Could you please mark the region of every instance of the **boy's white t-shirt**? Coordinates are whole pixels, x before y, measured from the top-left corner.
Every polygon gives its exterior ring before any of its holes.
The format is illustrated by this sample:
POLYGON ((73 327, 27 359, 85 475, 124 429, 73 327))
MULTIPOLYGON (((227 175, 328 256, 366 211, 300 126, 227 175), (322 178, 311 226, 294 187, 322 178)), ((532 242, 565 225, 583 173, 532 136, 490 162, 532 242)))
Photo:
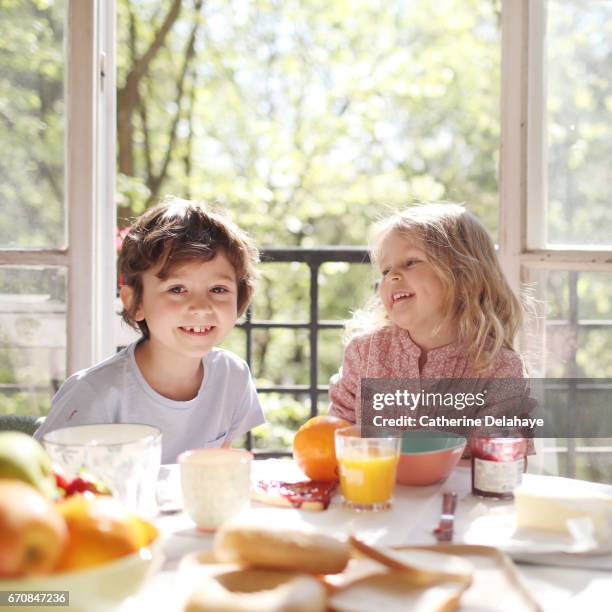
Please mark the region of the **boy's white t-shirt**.
POLYGON ((77 372, 66 380, 54 397, 49 415, 34 436, 39 440, 47 432, 66 427, 89 424, 126 422, 154 425, 162 431, 162 463, 175 463, 179 454, 189 449, 221 446, 225 440, 232 440, 265 421, 263 413, 249 369, 245 362, 232 353, 215 347, 203 358, 204 372, 202 383, 196 397, 188 401, 175 401, 160 395, 145 380, 137 365, 134 354, 136 342, 93 367, 77 372))

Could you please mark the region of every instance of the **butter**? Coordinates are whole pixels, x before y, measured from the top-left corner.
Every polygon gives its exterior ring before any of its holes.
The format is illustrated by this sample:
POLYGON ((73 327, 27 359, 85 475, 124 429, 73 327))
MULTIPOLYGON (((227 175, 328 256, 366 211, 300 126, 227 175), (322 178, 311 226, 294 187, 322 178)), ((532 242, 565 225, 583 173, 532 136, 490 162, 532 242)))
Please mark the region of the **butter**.
POLYGON ((528 480, 514 490, 517 527, 568 533, 567 520, 586 516, 592 520, 594 532, 599 541, 604 541, 612 537, 612 486, 565 478, 549 477, 551 478, 528 480))

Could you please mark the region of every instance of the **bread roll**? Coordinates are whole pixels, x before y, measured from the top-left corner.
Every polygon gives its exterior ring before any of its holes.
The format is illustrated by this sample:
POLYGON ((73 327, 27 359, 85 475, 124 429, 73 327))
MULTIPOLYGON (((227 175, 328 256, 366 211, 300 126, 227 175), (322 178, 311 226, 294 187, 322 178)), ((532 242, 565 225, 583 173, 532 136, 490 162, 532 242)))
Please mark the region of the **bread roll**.
POLYGON ((350 557, 350 548, 348 544, 330 536, 294 528, 283 528, 236 522, 231 522, 225 524, 216 534, 214 549, 216 558, 222 562, 234 562, 253 567, 292 570, 313 574, 332 574, 341 572, 346 566, 350 557))

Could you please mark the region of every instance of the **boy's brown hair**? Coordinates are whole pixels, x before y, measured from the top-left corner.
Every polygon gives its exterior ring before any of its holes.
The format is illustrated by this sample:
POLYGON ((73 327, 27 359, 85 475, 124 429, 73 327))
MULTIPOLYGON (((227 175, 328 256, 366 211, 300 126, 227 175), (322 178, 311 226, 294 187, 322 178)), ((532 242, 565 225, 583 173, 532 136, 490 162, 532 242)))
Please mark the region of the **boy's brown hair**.
POLYGON ((168 197, 158 205, 149 209, 134 221, 124 239, 118 260, 118 268, 122 284, 133 288, 133 296, 129 308, 124 308, 121 314, 124 321, 132 327, 139 330, 147 340, 150 336, 146 321, 135 321, 134 315, 142 301, 143 293, 142 273, 161 264, 157 277, 167 278, 176 265, 192 260, 210 261, 220 249, 232 265, 236 273, 237 285, 237 305, 238 317, 244 313, 253 295, 257 273, 255 267, 259 260, 259 253, 248 235, 222 214, 206 208, 203 204, 174 197, 168 197))

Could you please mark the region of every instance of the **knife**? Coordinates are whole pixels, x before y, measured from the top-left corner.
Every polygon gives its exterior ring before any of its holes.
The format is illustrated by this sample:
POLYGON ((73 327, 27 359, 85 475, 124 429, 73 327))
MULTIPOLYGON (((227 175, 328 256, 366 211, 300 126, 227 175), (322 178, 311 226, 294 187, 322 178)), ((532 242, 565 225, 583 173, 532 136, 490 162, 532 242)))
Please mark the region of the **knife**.
POLYGON ((440 518, 439 525, 435 528, 433 532, 438 542, 448 542, 452 541, 453 537, 454 521, 457 502, 457 493, 453 492, 447 492, 443 494, 442 505, 442 510, 440 518))

